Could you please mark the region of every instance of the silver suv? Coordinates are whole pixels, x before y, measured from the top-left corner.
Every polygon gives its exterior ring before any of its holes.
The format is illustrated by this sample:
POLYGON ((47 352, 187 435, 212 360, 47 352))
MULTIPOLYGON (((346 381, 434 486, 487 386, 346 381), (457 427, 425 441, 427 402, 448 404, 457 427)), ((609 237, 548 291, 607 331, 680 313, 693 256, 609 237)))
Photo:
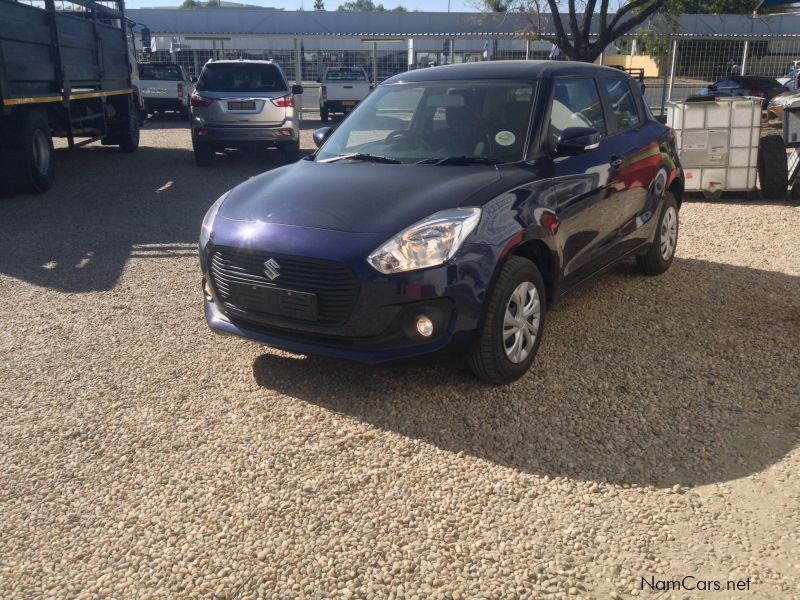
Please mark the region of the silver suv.
POLYGON ((192 139, 196 163, 200 166, 209 166, 215 151, 227 148, 252 148, 277 147, 282 151, 287 162, 293 162, 299 159, 299 125, 294 96, 304 93, 300 85, 289 86, 279 65, 271 61, 239 60, 210 61, 204 66, 190 99, 192 139))

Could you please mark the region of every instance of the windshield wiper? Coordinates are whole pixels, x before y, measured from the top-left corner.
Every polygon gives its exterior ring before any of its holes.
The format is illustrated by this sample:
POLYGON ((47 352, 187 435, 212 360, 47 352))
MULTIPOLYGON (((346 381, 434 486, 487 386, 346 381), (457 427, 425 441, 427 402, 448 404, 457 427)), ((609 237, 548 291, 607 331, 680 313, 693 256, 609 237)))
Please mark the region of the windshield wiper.
POLYGON ((402 161, 392 158, 383 156, 373 155, 365 153, 352 153, 348 154, 342 154, 334 157, 315 161, 321 163, 328 163, 343 160, 356 160, 370 162, 389 164, 398 164, 402 161))
POLYGON ((490 165, 499 164, 499 160, 490 157, 480 156, 460 155, 462 156, 452 156, 426 159, 417 162, 417 164, 446 165, 486 164, 490 165))

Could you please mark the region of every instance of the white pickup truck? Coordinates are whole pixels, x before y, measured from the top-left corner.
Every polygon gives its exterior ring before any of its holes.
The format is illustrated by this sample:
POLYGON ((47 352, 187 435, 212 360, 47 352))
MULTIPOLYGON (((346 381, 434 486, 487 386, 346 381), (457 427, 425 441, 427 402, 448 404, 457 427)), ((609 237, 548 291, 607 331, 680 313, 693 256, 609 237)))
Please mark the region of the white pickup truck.
POLYGON ((179 112, 182 118, 189 120, 189 98, 191 94, 193 85, 182 66, 172 63, 139 63, 140 88, 147 113, 152 114, 156 112, 172 111, 179 112))
POLYGON ((322 78, 318 80, 320 84, 320 113, 322 122, 328 121, 331 113, 346 113, 350 111, 362 100, 368 96, 372 89, 367 73, 363 68, 355 67, 329 67, 322 78))
POLYGON ((786 72, 783 77, 776 80, 790 90, 795 90, 800 89, 800 61, 793 61, 791 65, 789 65, 786 72))

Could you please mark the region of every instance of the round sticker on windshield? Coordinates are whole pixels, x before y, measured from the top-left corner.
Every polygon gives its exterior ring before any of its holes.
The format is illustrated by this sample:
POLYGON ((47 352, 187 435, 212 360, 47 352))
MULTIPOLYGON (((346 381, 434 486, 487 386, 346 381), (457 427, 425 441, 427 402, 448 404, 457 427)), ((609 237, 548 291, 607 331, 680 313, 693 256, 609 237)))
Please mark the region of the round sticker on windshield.
POLYGON ((497 133, 495 137, 495 140, 498 145, 505 146, 509 146, 513 145, 516 139, 515 135, 510 131, 503 130, 497 133))

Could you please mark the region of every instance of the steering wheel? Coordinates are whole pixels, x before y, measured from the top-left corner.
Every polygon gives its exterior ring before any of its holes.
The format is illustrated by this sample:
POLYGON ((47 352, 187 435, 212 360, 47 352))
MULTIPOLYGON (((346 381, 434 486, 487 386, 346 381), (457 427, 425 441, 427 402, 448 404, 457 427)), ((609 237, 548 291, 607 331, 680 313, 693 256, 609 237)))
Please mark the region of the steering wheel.
POLYGON ((433 149, 429 143, 424 139, 406 130, 397 130, 390 133, 385 139, 388 143, 399 143, 405 140, 414 143, 414 147, 418 147, 428 151, 433 151, 433 149))

